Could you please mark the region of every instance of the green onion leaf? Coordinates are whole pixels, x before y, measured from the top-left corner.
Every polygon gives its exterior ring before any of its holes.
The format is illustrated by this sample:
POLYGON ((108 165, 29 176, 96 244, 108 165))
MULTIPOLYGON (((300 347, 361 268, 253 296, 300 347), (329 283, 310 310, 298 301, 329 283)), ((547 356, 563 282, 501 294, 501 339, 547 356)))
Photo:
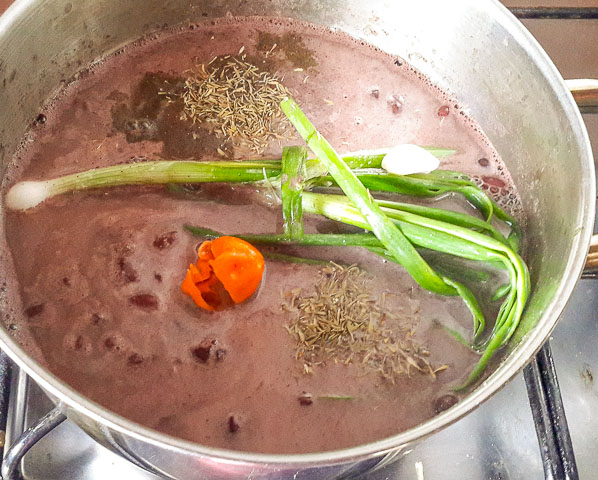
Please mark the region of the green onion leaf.
POLYGON ((305 161, 307 157, 307 150, 304 146, 283 147, 282 162, 282 183, 281 187, 282 197, 282 203, 283 225, 284 233, 291 239, 300 239, 303 235, 303 220, 302 201, 303 183, 305 179, 305 161))

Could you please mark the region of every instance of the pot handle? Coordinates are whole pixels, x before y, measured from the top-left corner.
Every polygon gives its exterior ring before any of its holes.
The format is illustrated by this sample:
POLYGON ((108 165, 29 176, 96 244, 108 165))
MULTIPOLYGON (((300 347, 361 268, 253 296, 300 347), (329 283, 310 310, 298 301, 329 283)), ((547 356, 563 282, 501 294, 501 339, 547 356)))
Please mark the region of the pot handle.
POLYGON ((566 84, 573 96, 582 113, 598 113, 598 79, 572 79, 570 80, 565 80, 566 84))
MULTIPOLYGON (((573 96, 582 113, 598 113, 598 79, 572 79, 570 80, 564 80, 566 84, 573 96)), ((598 234, 594 234, 591 240, 589 252, 586 261, 583 273, 588 274, 598 272, 598 234)))
POLYGON ((2 480, 15 480, 20 478, 19 469, 23 456, 43 437, 64 421, 67 417, 57 408, 55 408, 24 432, 21 435, 9 448, 4 457, 1 468, 1 476, 2 480))
POLYGON ((584 273, 589 271, 594 272, 598 271, 598 234, 594 234, 591 239, 589 252, 586 261, 584 268, 584 273))

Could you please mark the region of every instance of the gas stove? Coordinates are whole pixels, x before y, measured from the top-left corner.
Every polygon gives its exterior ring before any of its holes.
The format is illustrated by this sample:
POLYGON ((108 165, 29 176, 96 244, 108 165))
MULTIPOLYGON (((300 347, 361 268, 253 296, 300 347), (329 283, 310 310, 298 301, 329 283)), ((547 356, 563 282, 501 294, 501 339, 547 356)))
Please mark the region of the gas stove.
MULTIPOLYGON (((553 335, 531 364, 502 390, 468 416, 417 445, 399 460, 360 477, 366 480, 414 479, 419 480, 474 478, 493 480, 554 478, 561 479, 594 478, 598 469, 598 456, 594 455, 598 444, 598 387, 595 383, 598 367, 598 282, 591 273, 579 282, 553 335)), ((5 480, 21 477, 30 480, 125 478, 131 480, 159 479, 97 444, 75 425, 52 414, 53 405, 37 385, 4 355, 0 353, 0 392, 0 430, 5 430, 4 466, 5 480), (35 429, 25 443, 18 438, 30 427, 35 429), (27 452, 21 459, 15 454, 14 444, 27 452)), ((567 2, 562 0, 558 6, 534 7, 534 1, 505 2, 520 17, 543 45, 566 77, 581 76, 598 78, 598 8, 581 8, 583 1, 567 2), (569 42, 574 37, 578 48, 569 42)), ((598 149, 598 114, 584 115, 595 149, 598 149)), ((8 2, 0 0, 0 13, 8 2)), ((587 0, 589 7, 596 1, 587 0)))

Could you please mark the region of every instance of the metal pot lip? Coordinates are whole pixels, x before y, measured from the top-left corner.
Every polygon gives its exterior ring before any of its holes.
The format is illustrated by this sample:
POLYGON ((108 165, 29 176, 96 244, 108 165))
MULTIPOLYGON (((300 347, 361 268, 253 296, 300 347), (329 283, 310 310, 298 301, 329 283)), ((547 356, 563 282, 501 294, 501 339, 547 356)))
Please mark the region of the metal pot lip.
MULTIPOLYGON (((561 76, 548 56, 529 32, 508 11, 498 0, 488 0, 484 6, 487 15, 500 22, 537 62, 546 80, 561 100, 564 111, 571 124, 577 141, 583 153, 583 168, 582 210, 579 217, 582 228, 573 245, 567 264, 568 277, 562 279, 553 299, 544 311, 542 322, 520 343, 498 369, 464 400, 445 412, 413 428, 388 438, 366 444, 340 450, 302 454, 269 454, 245 452, 221 449, 204 446, 159 433, 135 423, 110 411, 81 395, 36 362, 16 343, 4 329, 0 329, 0 347, 46 391, 59 400, 59 407, 68 412, 69 408, 115 430, 126 434, 140 441, 185 454, 208 457, 214 462, 231 463, 264 464, 289 468, 343 463, 381 455, 423 438, 453 423, 474 409, 499 390, 520 371, 541 346, 551 333, 582 271, 593 228, 595 204, 595 178, 593 158, 589 139, 580 114, 561 76)), ((35 0, 16 0, 0 18, 0 32, 17 26, 20 16, 32 13, 35 0)))

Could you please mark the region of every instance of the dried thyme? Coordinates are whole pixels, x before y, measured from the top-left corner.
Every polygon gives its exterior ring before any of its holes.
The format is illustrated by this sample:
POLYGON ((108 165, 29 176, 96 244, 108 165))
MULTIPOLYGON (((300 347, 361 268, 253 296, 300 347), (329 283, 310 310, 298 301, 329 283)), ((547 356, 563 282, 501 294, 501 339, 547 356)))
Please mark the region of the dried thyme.
POLYGON ((359 364, 371 371, 376 371, 393 383, 398 376, 417 372, 435 377, 436 373, 448 368, 444 365, 435 369, 429 361, 430 352, 413 339, 415 318, 408 316, 400 317, 386 309, 384 292, 378 300, 368 293, 368 279, 365 273, 355 265, 345 267, 332 263, 320 270, 320 276, 315 285, 315 291, 307 294, 301 289, 296 289, 284 295, 286 301, 283 305, 283 309, 297 312, 287 329, 297 340, 296 358, 302 362, 304 373, 311 373, 314 366, 323 365, 328 361, 359 364))
POLYGON ((207 64, 199 65, 185 83, 183 97, 185 117, 193 122, 206 122, 217 136, 247 148, 256 153, 262 153, 272 140, 282 140, 288 138, 287 128, 288 124, 278 104, 291 93, 282 85, 277 76, 260 70, 254 65, 244 60, 245 54, 239 58, 228 56, 215 57, 207 64))

